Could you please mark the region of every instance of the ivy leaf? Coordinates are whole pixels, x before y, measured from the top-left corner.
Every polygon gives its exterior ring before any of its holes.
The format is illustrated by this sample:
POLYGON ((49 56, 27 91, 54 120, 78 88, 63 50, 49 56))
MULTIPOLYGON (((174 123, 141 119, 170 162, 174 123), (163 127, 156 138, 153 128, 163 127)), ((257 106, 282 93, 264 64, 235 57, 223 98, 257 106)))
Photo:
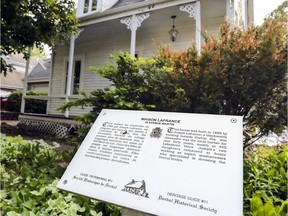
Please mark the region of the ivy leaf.
POLYGON ((277 216, 276 212, 272 203, 271 202, 267 202, 263 207, 264 211, 264 215, 267 216, 277 216))
POLYGON ((282 216, 287 216, 288 208, 288 200, 285 200, 282 204, 279 211, 279 215, 282 216))
POLYGON ((252 213, 253 211, 253 213, 258 211, 259 209, 263 207, 263 205, 262 201, 260 197, 256 195, 257 196, 254 196, 251 200, 251 204, 250 202, 251 208, 250 206, 252 213))

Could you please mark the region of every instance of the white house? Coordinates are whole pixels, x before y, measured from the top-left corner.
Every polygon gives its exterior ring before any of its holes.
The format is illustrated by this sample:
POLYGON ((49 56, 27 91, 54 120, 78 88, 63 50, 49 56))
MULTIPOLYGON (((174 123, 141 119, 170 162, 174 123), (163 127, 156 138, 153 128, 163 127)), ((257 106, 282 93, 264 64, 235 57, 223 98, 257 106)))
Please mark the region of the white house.
POLYGON ((81 32, 77 35, 72 35, 70 41, 61 43, 54 50, 49 90, 47 114, 54 115, 64 115, 67 117, 75 116, 88 111, 75 108, 64 114, 57 110, 61 104, 79 97, 77 91, 82 90, 88 93, 97 88, 104 88, 110 85, 109 81, 96 75, 94 71, 89 70, 89 66, 103 66, 106 62, 110 61, 108 57, 111 54, 117 54, 119 51, 128 52, 139 57, 150 57, 156 52, 156 48, 155 44, 170 44, 171 49, 176 50, 187 49, 195 42, 199 51, 201 48, 201 31, 207 31, 212 34, 217 33, 220 25, 227 21, 231 23, 245 28, 253 23, 253 0, 78 0, 77 16, 80 21, 81 32), (177 38, 172 41, 169 32, 174 25, 178 32, 177 38))

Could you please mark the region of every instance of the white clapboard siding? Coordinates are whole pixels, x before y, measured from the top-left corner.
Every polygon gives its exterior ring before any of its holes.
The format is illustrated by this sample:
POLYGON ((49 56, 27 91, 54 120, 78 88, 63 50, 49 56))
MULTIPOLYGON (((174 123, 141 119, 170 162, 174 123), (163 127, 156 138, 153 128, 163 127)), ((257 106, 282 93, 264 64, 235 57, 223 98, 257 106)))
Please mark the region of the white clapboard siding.
MULTIPOLYGON (((63 97, 62 99, 58 98, 51 98, 50 101, 49 113, 47 114, 56 115, 63 115, 64 117, 64 113, 63 113, 57 109, 65 102, 65 99, 63 97)), ((86 107, 83 109, 80 107, 75 107, 77 108, 72 108, 70 111, 70 116, 77 116, 82 114, 85 113, 89 112, 91 109, 90 107, 86 107)), ((73 100, 72 98, 71 100, 73 100)))
POLYGON ((65 101, 64 97, 63 99, 57 98, 50 98, 49 108, 49 112, 47 113, 54 115, 62 115, 60 114, 64 115, 64 114, 57 110, 60 107, 61 103, 62 105, 65 101))
POLYGON ((47 83, 30 83, 29 86, 30 90, 34 91, 43 92, 48 92, 49 86, 49 84, 47 83))

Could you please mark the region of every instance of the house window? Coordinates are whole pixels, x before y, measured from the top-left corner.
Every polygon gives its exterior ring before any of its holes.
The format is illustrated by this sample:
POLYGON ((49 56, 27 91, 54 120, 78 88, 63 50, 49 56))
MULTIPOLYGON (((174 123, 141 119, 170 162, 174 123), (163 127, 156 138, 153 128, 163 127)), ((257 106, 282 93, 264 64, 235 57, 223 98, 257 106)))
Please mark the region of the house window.
POLYGON ((97 9, 97 1, 99 0, 83 0, 85 1, 84 4, 84 8, 83 13, 87 13, 89 12, 96 11, 97 9))
POLYGON ((85 0, 84 9, 84 11, 82 12, 87 13, 88 12, 89 6, 89 0, 85 0))
MULTIPOLYGON (((71 93, 74 95, 78 94, 80 89, 80 85, 81 71, 81 60, 75 60, 73 64, 72 75, 73 79, 72 77, 71 89, 71 93)), ((64 92, 66 95, 67 91, 67 87, 68 71, 69 63, 67 60, 66 69, 65 90, 64 92)))
POLYGON ((97 0, 93 0, 92 5, 92 11, 95 11, 97 8, 97 0))

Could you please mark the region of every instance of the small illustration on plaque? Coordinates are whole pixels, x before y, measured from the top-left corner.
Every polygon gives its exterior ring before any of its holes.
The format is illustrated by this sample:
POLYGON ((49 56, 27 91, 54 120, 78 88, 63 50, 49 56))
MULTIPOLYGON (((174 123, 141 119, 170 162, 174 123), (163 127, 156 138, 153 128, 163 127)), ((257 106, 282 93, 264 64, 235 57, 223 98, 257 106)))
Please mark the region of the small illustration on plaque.
POLYGON ((149 198, 148 194, 146 190, 146 184, 144 180, 140 181, 135 181, 133 178, 132 181, 125 185, 123 189, 121 190, 123 191, 134 194, 135 195, 141 196, 147 198, 149 198))
POLYGON ((157 127, 151 130, 153 131, 150 133, 150 137, 156 138, 160 138, 162 134, 162 129, 159 127, 157 127))

